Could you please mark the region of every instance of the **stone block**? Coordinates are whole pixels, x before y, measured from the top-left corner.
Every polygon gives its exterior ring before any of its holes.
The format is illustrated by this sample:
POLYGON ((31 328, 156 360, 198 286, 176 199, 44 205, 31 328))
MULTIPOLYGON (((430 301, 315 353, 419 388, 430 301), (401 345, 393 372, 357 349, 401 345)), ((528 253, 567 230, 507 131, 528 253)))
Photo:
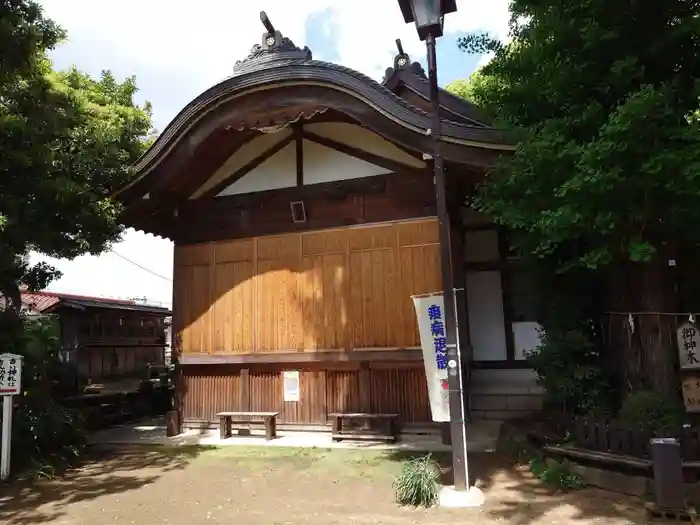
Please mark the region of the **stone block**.
POLYGON ((651 489, 651 479, 643 476, 628 475, 603 469, 571 463, 569 467, 570 472, 579 475, 584 481, 588 485, 619 493, 638 497, 642 497, 649 493, 651 489))
POLYGON ((469 391, 473 394, 503 395, 542 394, 542 389, 537 383, 537 377, 535 372, 530 369, 477 369, 472 372, 472 379, 469 391))
POLYGON ((506 397, 507 408, 510 410, 537 411, 542 410, 542 396, 538 395, 510 395, 506 397))
POLYGON ((472 408, 476 410, 503 410, 507 408, 506 397, 502 395, 476 395, 472 394, 470 397, 472 408))

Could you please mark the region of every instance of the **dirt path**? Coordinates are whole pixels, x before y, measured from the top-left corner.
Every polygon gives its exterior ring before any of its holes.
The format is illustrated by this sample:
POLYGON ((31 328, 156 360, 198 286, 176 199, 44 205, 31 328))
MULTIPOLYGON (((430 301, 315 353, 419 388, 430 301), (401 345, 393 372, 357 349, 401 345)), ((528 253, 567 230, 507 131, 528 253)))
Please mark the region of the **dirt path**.
POLYGON ((526 468, 506 465, 495 454, 471 457, 471 467, 487 497, 487 505, 479 510, 419 509, 398 508, 393 502, 391 479, 400 469, 399 459, 382 453, 353 450, 336 450, 227 447, 215 450, 190 449, 158 451, 140 450, 103 455, 59 480, 36 483, 16 483, 9 487, 0 487, 0 523, 7 525, 60 524, 67 525, 149 524, 192 525, 220 523, 254 525, 290 524, 321 525, 346 525, 353 524, 394 525, 472 523, 487 525, 506 522, 518 525, 586 524, 590 523, 615 525, 648 523, 639 502, 592 490, 563 494, 553 494, 530 476, 526 468))

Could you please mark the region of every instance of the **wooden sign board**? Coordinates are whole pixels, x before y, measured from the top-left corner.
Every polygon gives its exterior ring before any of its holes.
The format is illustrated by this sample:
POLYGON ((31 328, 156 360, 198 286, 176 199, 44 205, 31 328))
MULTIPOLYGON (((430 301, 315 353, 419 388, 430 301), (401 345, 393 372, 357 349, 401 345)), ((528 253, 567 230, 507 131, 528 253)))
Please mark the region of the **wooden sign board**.
POLYGON ((11 445, 12 441, 10 437, 12 434, 12 400, 14 396, 21 394, 21 381, 23 357, 15 354, 4 353, 0 355, 0 397, 2 397, 2 426, 0 434, 0 480, 5 481, 9 479, 10 471, 11 445))
POLYGON ((20 395, 21 391, 22 361, 22 356, 7 353, 5 354, 0 354, 0 396, 11 396, 20 395))
POLYGON ((700 333, 697 327, 693 324, 689 322, 684 322, 677 330, 677 341, 678 347, 680 368, 685 370, 700 369, 700 333))
POLYGON ((682 382, 682 390, 685 407, 688 413, 700 413, 700 375, 696 374, 692 374, 685 377, 682 382))

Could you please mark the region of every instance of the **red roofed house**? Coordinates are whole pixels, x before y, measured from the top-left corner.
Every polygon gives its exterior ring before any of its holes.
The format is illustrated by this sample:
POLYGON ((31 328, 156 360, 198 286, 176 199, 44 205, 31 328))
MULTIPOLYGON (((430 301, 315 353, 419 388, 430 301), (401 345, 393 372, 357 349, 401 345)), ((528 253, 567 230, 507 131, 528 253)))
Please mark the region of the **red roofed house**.
POLYGON ((159 366, 164 364, 165 349, 168 344, 166 333, 170 310, 164 307, 147 305, 131 300, 92 297, 43 291, 33 292, 22 290, 22 311, 29 315, 55 314, 60 322, 63 356, 68 363, 75 364, 75 368, 82 379, 95 379, 142 374, 149 364, 159 366))

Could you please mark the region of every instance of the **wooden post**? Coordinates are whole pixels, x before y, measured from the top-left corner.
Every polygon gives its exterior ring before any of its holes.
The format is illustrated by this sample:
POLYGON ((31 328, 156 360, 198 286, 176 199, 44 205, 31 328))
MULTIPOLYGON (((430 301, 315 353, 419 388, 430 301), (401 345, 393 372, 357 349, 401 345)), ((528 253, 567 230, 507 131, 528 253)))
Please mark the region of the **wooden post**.
POLYGON ((220 428, 220 439, 223 440, 229 437, 232 431, 231 426, 232 418, 229 416, 220 416, 219 426, 220 428))
POLYGON ((0 397, 2 397, 2 434, 0 438, 0 480, 5 481, 9 479, 10 471, 11 450, 13 407, 13 396, 21 394, 21 382, 23 363, 23 356, 7 353, 0 355, 0 397))
POLYGON ((451 445, 452 443, 451 437, 450 426, 449 422, 440 424, 441 436, 441 440, 443 445, 451 445))
POLYGON ((12 424, 12 402, 13 396, 9 395, 3 395, 2 410, 2 440, 0 452, 0 480, 4 481, 8 480, 10 473, 11 440, 12 424))
POLYGON ((179 434, 180 427, 178 413, 176 410, 170 410, 165 413, 166 419, 166 436, 171 437, 179 434))
POLYGON ((332 423, 332 432, 333 440, 336 440, 341 431, 342 425, 340 416, 333 416, 332 423))
POLYGON ((371 412, 371 394, 370 369, 369 362, 364 361, 360 363, 359 378, 359 384, 360 412, 367 413, 371 412))
POLYGON ((265 428, 266 440, 271 440, 276 437, 276 416, 274 416, 265 418, 265 428))
POLYGON ((240 370, 241 387, 240 392, 240 411, 246 412, 251 411, 250 398, 250 376, 248 367, 240 370))
POLYGON ((455 490, 467 490, 469 486, 464 389, 461 349, 459 343, 457 309, 452 261, 449 211, 447 206, 446 181, 441 146, 441 121, 436 62, 436 48, 435 37, 429 33, 426 38, 428 61, 430 96, 432 108, 432 118, 431 133, 433 141, 433 161, 438 220, 444 305, 444 315, 447 343, 449 398, 454 480, 455 490))
MULTIPOLYGON (((459 328, 458 335, 462 356, 461 361, 463 386, 464 414, 465 421, 469 421, 471 412, 470 394, 471 362, 473 355, 470 339, 470 332, 466 283, 465 258, 465 232, 460 214, 460 202, 464 202, 465 194, 456 188, 452 191, 458 191, 462 198, 456 199, 458 203, 451 203, 449 211, 449 218, 451 225, 450 238, 453 273, 455 292, 455 305, 456 321, 459 328)), ((451 444, 451 436, 448 443, 451 444)))

